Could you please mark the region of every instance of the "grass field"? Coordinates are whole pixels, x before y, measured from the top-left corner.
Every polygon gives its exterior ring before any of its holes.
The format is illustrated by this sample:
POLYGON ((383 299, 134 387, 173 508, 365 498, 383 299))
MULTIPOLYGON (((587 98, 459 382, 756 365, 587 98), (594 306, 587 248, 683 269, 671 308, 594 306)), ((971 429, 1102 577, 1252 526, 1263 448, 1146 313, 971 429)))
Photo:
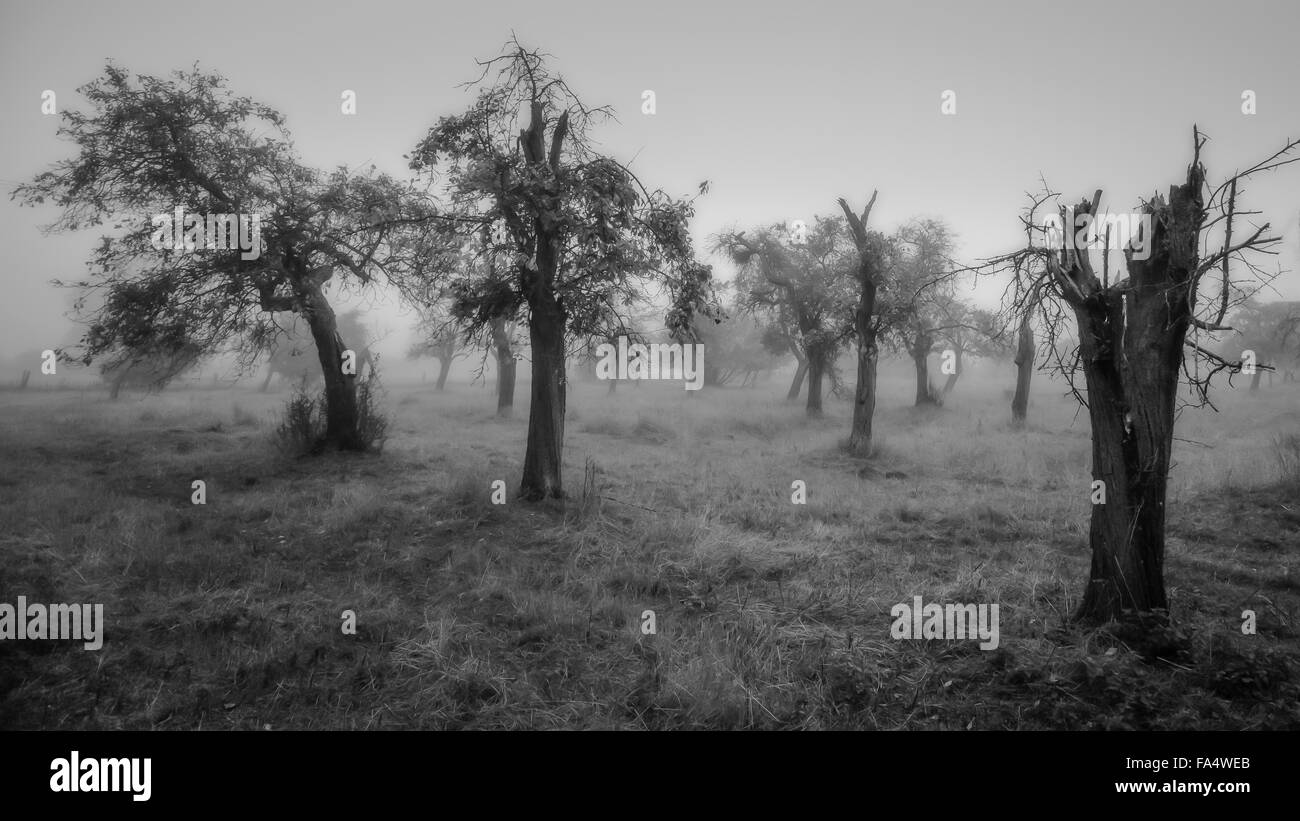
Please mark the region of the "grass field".
POLYGON ((103 602, 107 627, 103 650, 87 653, 78 642, 0 642, 0 727, 45 729, 710 728, 1019 729, 1053 728, 1300 729, 1297 618, 1300 604, 1300 387, 1278 385, 1255 396, 1230 389, 1216 396, 1222 412, 1186 411, 1178 422, 1166 573, 1175 628, 1143 635, 1118 626, 1084 630, 1065 623, 1086 583, 1090 471, 1087 417, 1055 386, 1039 381, 1028 432, 1010 431, 1003 381, 965 377, 944 407, 919 413, 907 406, 907 374, 900 367, 882 381, 877 453, 865 463, 840 454, 850 406, 828 399, 826 419, 809 423, 777 378, 751 389, 707 389, 694 399, 675 385, 571 384, 566 445, 567 503, 532 505, 515 500, 526 439, 527 383, 520 381, 516 420, 497 421, 491 391, 461 383, 440 394, 423 384, 387 387, 390 437, 382 454, 295 459, 278 454, 269 437, 287 396, 245 389, 172 391, 109 402, 103 390, 0 392, 0 601, 103 602), (895 641, 889 608, 917 595, 928 601, 999 603, 1001 646, 985 653, 972 641, 895 641), (1257 635, 1242 635, 1242 610, 1257 612, 1257 635), (496 478, 511 490, 507 505, 489 501, 496 478), (190 504, 194 479, 207 482, 207 504, 190 504), (356 612, 357 634, 342 634, 341 612, 356 612), (795 480, 807 485, 807 505, 790 503, 795 480), (655 611, 657 634, 641 633, 644 610, 655 611))

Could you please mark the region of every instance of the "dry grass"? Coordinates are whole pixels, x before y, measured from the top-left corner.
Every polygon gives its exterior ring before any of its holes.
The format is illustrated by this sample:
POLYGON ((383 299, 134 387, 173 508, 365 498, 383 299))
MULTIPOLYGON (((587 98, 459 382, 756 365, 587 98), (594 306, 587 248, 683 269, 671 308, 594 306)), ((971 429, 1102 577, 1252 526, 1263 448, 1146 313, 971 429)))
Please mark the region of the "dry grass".
POLYGON ((1180 418, 1171 496, 1167 575, 1176 627, 1157 636, 1072 628, 1061 618, 1077 605, 1087 569, 1088 420, 1041 382, 1026 433, 1009 430, 1000 383, 967 377, 942 409, 913 414, 906 372, 883 375, 877 453, 868 463, 842 456, 848 404, 828 399, 826 419, 808 423, 775 381, 752 390, 707 390, 695 398, 679 387, 572 384, 566 455, 567 504, 527 505, 514 500, 526 436, 526 409, 498 421, 490 390, 391 386, 389 439, 382 455, 283 459, 267 443, 284 396, 245 391, 173 393, 109 403, 99 391, 0 393, 0 598, 104 603, 108 627, 102 652, 49 641, 0 643, 0 727, 53 728, 1187 728, 1300 727, 1295 671, 1300 533, 1300 391, 1224 394, 1221 415, 1190 411, 1180 418), (1000 604, 1001 647, 982 653, 972 641, 891 641, 889 609, 914 597, 1000 604), (207 506, 190 505, 190 482, 207 481, 207 506), (1242 636, 1240 613, 1258 612, 1259 635, 1242 636), (358 614, 357 636, 339 631, 345 608, 358 614), (508 505, 490 503, 493 480, 509 488, 508 505), (795 480, 806 482, 808 504, 790 504, 795 480), (640 632, 645 609, 656 614, 657 634, 640 632))

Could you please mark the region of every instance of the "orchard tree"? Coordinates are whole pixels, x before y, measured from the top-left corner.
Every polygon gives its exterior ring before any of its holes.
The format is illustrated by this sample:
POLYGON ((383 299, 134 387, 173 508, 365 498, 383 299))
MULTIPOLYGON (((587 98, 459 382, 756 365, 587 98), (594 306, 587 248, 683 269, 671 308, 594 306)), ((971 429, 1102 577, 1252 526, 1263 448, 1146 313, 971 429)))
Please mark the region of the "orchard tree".
MULTIPOLYGON (((263 319, 260 342, 269 352, 267 359, 267 373, 259 392, 266 392, 275 376, 279 376, 287 382, 300 384, 306 387, 322 381, 322 373, 314 341, 309 329, 296 313, 281 313, 263 319)), ((371 348, 373 343, 356 310, 351 310, 335 317, 340 338, 352 341, 355 358, 356 377, 363 377, 368 367, 373 373, 375 361, 371 348)))
MULTIPOLYGON (((729 231, 715 238, 715 249, 729 256, 738 267, 737 287, 742 310, 767 317, 780 325, 788 321, 797 337, 791 339, 791 348, 802 349, 807 361, 808 393, 805 416, 816 419, 822 416, 822 382, 836 355, 852 334, 848 309, 853 297, 849 272, 848 239, 841 221, 836 218, 816 217, 812 226, 801 226, 798 231, 780 223, 752 233, 729 231)), ((798 390, 798 373, 791 392, 798 390)))
POLYGON ((1036 358, 1036 348, 1033 321, 1035 311, 1039 303, 1043 286, 1041 281, 1030 293, 1024 304, 1015 309, 1016 325, 1016 343, 1014 359, 1017 375, 1015 388, 1012 400, 1012 427, 1022 428, 1026 425, 1029 395, 1036 358))
MULTIPOLYGON (((420 332, 424 343, 431 342, 447 356, 441 359, 437 390, 442 390, 452 357, 463 356, 472 348, 494 353, 497 367, 495 392, 497 397, 497 417, 512 417, 520 341, 517 337, 521 306, 511 302, 494 302, 485 306, 480 300, 459 298, 466 293, 472 295, 480 282, 496 282, 510 268, 513 255, 506 252, 508 235, 502 222, 496 223, 494 237, 492 223, 471 217, 459 223, 461 231, 441 232, 441 244, 430 234, 423 237, 422 251, 409 260, 413 276, 403 280, 403 290, 420 315, 420 332)), ((434 349, 419 343, 411 355, 422 355, 434 349)))
POLYGON ((1000 355, 1003 351, 995 315, 991 312, 975 308, 953 293, 949 292, 942 295, 935 301, 940 312, 946 319, 945 326, 939 331, 940 344, 946 346, 943 352, 945 359, 951 351, 953 368, 951 372, 945 372, 947 377, 941 389, 941 395, 945 397, 953 391, 963 372, 969 357, 990 357, 1000 355))
POLYGON ((1300 304, 1293 302, 1262 302, 1252 299, 1245 302, 1232 314, 1231 321, 1237 333, 1235 337, 1225 343, 1226 355, 1245 357, 1248 350, 1256 363, 1253 369, 1247 366, 1247 373, 1251 376, 1249 392, 1256 393, 1259 389, 1262 375, 1266 370, 1270 371, 1270 385, 1272 378, 1272 371, 1280 367, 1287 371, 1293 370, 1300 344, 1300 304))
POLYGON ((1267 277, 1252 257, 1281 241, 1267 235, 1269 225, 1241 229, 1237 198, 1239 181, 1295 161, 1296 140, 1266 160, 1210 188, 1200 158, 1205 137, 1194 128, 1193 157, 1183 182, 1143 203, 1137 216, 1139 227, 1112 271, 1111 254, 1104 250, 1094 258, 1089 237, 1059 226, 1091 226, 1099 234, 1102 191, 1074 206, 1075 220, 1061 207, 1056 232, 1038 222, 1037 209, 1057 196, 1049 192, 1033 199, 1022 220, 1029 240, 1025 249, 990 261, 990 269, 1013 271, 1012 307, 1037 306, 1050 344, 1065 330, 1067 315, 1078 328, 1079 345, 1071 357, 1055 356, 1055 366, 1066 375, 1077 398, 1087 407, 1091 423, 1093 494, 1090 534, 1092 558, 1089 580, 1077 615, 1084 621, 1106 621, 1130 612, 1166 617, 1168 605, 1163 576, 1168 475, 1181 378, 1186 378, 1193 403, 1207 404, 1212 377, 1223 371, 1238 372, 1243 365, 1212 352, 1206 343, 1230 328, 1222 323, 1232 307, 1251 295, 1253 282, 1267 277), (1087 395, 1073 381, 1082 371, 1087 395))
POLYGON ((780 356, 788 353, 796 359, 796 369, 786 396, 786 401, 791 402, 797 400, 808 370, 808 360, 803 348, 798 329, 790 315, 789 310, 783 302, 773 311, 763 318, 761 343, 765 351, 775 356, 780 356))
POLYGON ((931 219, 916 219, 900 228, 894 238, 895 258, 891 267, 889 296, 880 309, 882 324, 894 346, 908 354, 913 361, 916 377, 915 405, 941 404, 940 392, 930 383, 928 359, 943 335, 965 325, 960 316, 955 317, 950 314, 954 304, 953 285, 959 270, 952 262, 953 241, 950 229, 942 221, 931 219))
POLYGON ((151 390, 161 390, 182 374, 197 367, 203 355, 202 349, 192 342, 178 344, 166 344, 155 347, 140 344, 133 348, 115 348, 102 357, 100 368, 101 377, 111 385, 110 397, 113 401, 118 399, 123 387, 136 387, 151 390))
POLYGON ((455 319, 450 316, 446 306, 435 303, 431 306, 424 306, 417 309, 418 318, 415 329, 416 340, 408 351, 408 359, 414 359, 425 356, 438 359, 439 369, 435 389, 443 392, 452 363, 457 359, 466 357, 470 352, 467 348, 463 330, 455 319))
POLYGON ((569 341, 614 332, 616 305, 643 298, 650 288, 666 289, 671 306, 666 321, 671 330, 689 329, 694 312, 711 310, 710 268, 695 261, 687 222, 693 214, 693 204, 646 188, 625 165, 596 151, 588 129, 610 114, 608 108, 589 108, 548 65, 548 56, 511 40, 500 55, 480 63, 482 75, 470 85, 478 92, 467 112, 441 118, 411 155, 412 168, 439 177, 446 187, 451 215, 467 233, 487 227, 507 263, 457 283, 453 293, 459 315, 468 318, 472 330, 518 314, 526 316, 533 362, 527 448, 520 491, 525 499, 563 496, 562 461, 566 399, 566 356, 569 341))
POLYGON ((861 214, 855 214, 845 198, 840 198, 838 202, 844 214, 856 254, 852 267, 857 293, 857 302, 854 310, 852 327, 857 349, 857 372, 854 396, 854 409, 848 448, 852 455, 869 456, 873 437, 873 423, 877 389, 876 385, 882 318, 878 310, 878 304, 895 260, 895 248, 883 235, 866 227, 878 193, 874 191, 861 214))
POLYGON ((404 186, 384 175, 316 171, 298 163, 281 115, 267 106, 228 91, 223 77, 194 69, 164 78, 136 76, 109 62, 103 76, 80 89, 91 105, 90 112, 64 110, 59 134, 72 142, 78 151, 16 190, 13 197, 30 206, 50 200, 63 211, 50 230, 73 230, 112 221, 119 234, 105 237, 89 264, 90 276, 71 285, 100 295, 79 355, 85 362, 112 350, 177 351, 189 342, 209 353, 228 343, 250 357, 265 349, 267 312, 293 312, 308 322, 326 385, 327 428, 318 448, 361 449, 355 376, 343 371, 344 342, 325 291, 335 274, 362 286, 382 275, 389 241, 397 230, 426 218, 404 186), (168 237, 151 220, 179 209, 201 220, 197 227, 184 218, 175 231, 185 237, 168 237), (226 226, 249 236, 246 248, 215 236, 222 215, 237 218, 226 226))
POLYGON ((755 318, 748 316, 733 316, 718 325, 709 323, 698 329, 708 355, 705 364, 704 385, 721 387, 733 383, 739 376, 741 388, 752 384, 760 373, 771 370, 774 366, 776 354, 763 344, 764 329, 755 318))

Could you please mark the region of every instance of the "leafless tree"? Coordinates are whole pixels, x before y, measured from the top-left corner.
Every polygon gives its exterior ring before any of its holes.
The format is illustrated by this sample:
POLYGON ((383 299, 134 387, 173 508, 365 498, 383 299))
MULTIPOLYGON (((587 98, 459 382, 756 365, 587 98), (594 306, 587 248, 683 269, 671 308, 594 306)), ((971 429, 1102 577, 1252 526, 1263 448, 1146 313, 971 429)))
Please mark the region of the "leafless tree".
MULTIPOLYGON (((1239 224, 1251 212, 1238 209, 1238 185, 1244 179, 1296 161, 1294 140, 1272 156, 1210 189, 1200 158, 1206 138, 1193 128, 1193 158, 1183 182, 1143 203, 1138 214, 1150 218, 1151 232, 1141 231, 1123 252, 1123 268, 1110 269, 1111 254, 1102 251, 1097 261, 1067 220, 1058 242, 1038 220, 1038 209, 1057 196, 1049 191, 1032 197, 1023 220, 1028 242, 1023 250, 987 261, 987 271, 1012 272, 1009 308, 1038 314, 1052 366, 1070 380, 1071 391, 1088 409, 1092 430, 1092 474, 1104 490, 1104 503, 1093 505, 1090 532, 1092 559, 1089 581, 1077 616, 1086 621, 1105 621, 1128 611, 1167 613, 1163 572, 1168 474, 1181 376, 1187 380, 1191 404, 1211 404, 1207 392, 1216 373, 1240 371, 1242 364, 1209 351, 1204 338, 1230 329, 1222 323, 1230 310, 1272 278, 1254 260, 1281 240, 1267 234, 1268 224, 1241 230, 1239 224), (1066 329, 1066 317, 1071 315, 1078 330, 1079 346, 1064 358, 1053 343, 1066 329), (1082 371, 1086 386, 1082 392, 1074 379, 1082 371), (1244 269, 1251 277, 1234 279, 1234 270, 1244 269)), ((1103 193, 1099 190, 1073 210, 1097 225, 1103 193)))

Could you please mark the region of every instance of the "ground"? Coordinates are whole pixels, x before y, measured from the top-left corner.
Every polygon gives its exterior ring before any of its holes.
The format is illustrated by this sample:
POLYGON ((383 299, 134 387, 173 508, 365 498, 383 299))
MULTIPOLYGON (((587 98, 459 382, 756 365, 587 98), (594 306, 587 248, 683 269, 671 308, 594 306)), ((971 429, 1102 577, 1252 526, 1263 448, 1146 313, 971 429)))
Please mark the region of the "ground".
POLYGON ((1039 384, 1028 432, 1010 430, 1004 384, 965 378, 943 408, 916 412, 906 406, 909 377, 902 369, 882 380, 877 451, 868 462, 842 456, 850 406, 828 399, 826 419, 809 423, 776 378, 751 389, 708 389, 696 397, 674 385, 572 384, 565 450, 566 504, 516 501, 526 435, 526 404, 508 422, 495 419, 492 390, 462 383, 441 394, 425 384, 387 387, 390 436, 381 454, 292 459, 271 446, 271 432, 287 397, 244 389, 192 389, 108 400, 102 388, 0 392, 0 601, 103 602, 107 624, 104 649, 85 652, 79 642, 0 642, 0 727, 59 729, 256 729, 439 728, 1300 729, 1297 565, 1300 561, 1300 388, 1279 385, 1254 396, 1229 388, 1217 397, 1222 412, 1188 411, 1178 420, 1166 570, 1173 627, 1146 632, 1122 625, 1086 629, 1067 623, 1086 582, 1090 474, 1087 418, 1056 386, 1039 384), (890 608, 919 594, 928 602, 999 603, 1000 647, 982 652, 975 641, 897 641, 890 637, 890 608), (191 504, 193 480, 207 482, 207 505, 191 504), (1257 634, 1242 635, 1242 610, 1257 613, 1257 634), (490 502, 496 478, 510 489, 507 505, 490 502), (356 635, 341 632, 343 610, 357 613, 356 635), (807 485, 807 505, 791 504, 796 479, 807 485), (655 613, 656 634, 642 634, 645 610, 655 613))

